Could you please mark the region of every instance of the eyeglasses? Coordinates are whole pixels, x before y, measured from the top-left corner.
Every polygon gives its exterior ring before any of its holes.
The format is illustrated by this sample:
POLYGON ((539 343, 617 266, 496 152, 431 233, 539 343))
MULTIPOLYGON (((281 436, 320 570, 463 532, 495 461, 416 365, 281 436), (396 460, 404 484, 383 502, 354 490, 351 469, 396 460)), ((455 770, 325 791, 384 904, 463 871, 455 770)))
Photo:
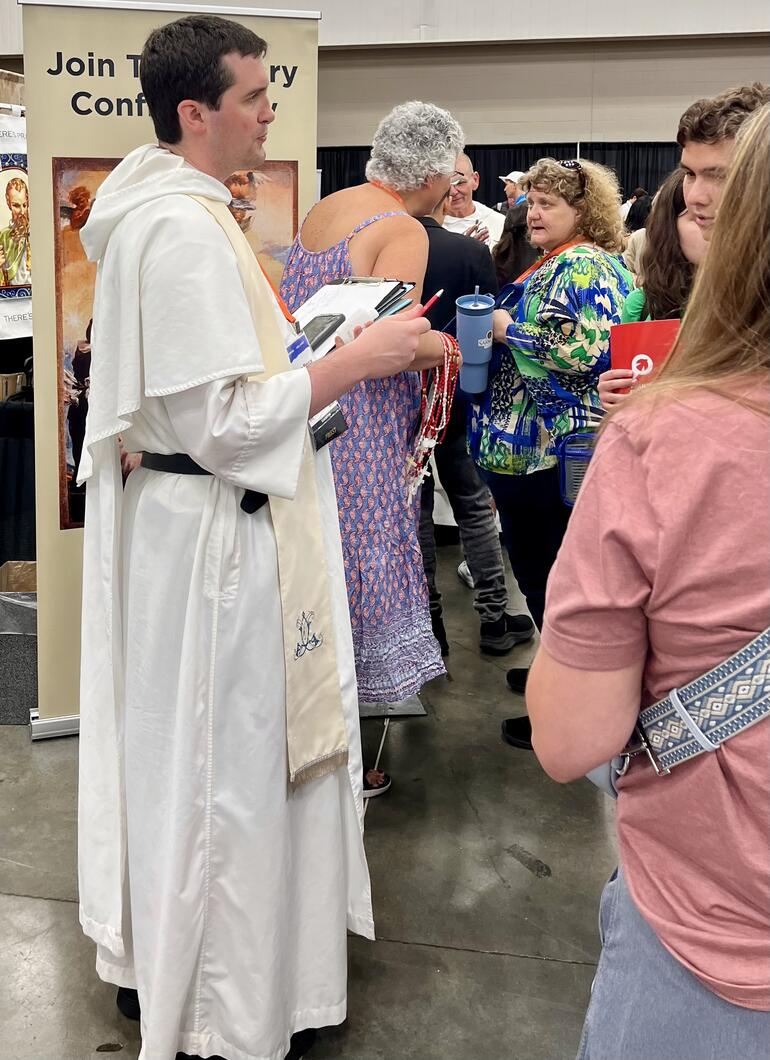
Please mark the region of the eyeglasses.
POLYGON ((576 160, 558 160, 558 165, 572 172, 577 173, 580 182, 581 194, 585 194, 586 188, 586 175, 580 162, 576 160))
POLYGON ((468 178, 462 176, 454 178, 450 181, 450 188, 459 187, 465 186, 468 182, 468 178))

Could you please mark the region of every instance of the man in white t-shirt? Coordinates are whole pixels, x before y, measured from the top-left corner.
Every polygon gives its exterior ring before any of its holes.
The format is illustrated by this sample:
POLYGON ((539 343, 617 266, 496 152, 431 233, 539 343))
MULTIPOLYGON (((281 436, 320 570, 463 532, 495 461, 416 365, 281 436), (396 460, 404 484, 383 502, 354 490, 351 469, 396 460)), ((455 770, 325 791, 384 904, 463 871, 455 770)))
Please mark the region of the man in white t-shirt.
POLYGON ((466 154, 462 153, 458 157, 450 191, 448 208, 443 227, 457 233, 469 235, 486 244, 491 252, 502 235, 504 221, 503 215, 479 202, 473 201, 473 194, 479 185, 479 174, 474 170, 472 162, 466 154))

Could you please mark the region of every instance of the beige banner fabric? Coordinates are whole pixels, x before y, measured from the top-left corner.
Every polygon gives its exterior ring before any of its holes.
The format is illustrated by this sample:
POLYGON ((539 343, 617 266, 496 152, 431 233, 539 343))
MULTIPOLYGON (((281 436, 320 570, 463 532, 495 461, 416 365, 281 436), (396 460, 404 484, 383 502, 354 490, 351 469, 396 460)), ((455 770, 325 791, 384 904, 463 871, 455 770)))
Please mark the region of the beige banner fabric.
MULTIPOLYGON (((38 712, 48 734, 57 732, 54 720, 78 715, 83 496, 74 480, 87 416, 91 307, 95 269, 86 259, 78 237, 98 187, 118 161, 137 146, 155 139, 139 79, 139 56, 149 31, 197 9, 149 10, 123 4, 119 8, 26 4, 23 9, 30 202, 35 283, 33 287, 38 611, 38 712)), ((276 115, 268 141, 268 163, 264 170, 234 174, 228 181, 234 200, 233 213, 270 277, 276 281, 299 222, 316 198, 317 18, 239 8, 227 14, 268 41, 266 64, 271 80, 270 96, 276 115)))

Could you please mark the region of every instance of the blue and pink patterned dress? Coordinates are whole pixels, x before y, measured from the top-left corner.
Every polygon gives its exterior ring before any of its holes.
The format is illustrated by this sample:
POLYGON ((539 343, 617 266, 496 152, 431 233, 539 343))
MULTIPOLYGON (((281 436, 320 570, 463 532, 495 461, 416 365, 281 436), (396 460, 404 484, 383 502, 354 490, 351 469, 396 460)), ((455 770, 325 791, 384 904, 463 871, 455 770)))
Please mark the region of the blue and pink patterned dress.
MULTIPOLYGON (((427 589, 417 533, 419 501, 407 502, 406 461, 412 451, 420 416, 420 385, 418 373, 407 372, 383 380, 364 381, 340 399, 349 429, 330 445, 336 488, 360 702, 396 702, 418 692, 425 682, 445 672, 438 645, 432 632, 427 589)), ((348 242, 366 226, 396 213, 381 213, 359 224, 344 240, 320 252, 308 252, 298 235, 289 253, 280 291, 291 310, 296 309, 328 281, 353 274, 348 242)))

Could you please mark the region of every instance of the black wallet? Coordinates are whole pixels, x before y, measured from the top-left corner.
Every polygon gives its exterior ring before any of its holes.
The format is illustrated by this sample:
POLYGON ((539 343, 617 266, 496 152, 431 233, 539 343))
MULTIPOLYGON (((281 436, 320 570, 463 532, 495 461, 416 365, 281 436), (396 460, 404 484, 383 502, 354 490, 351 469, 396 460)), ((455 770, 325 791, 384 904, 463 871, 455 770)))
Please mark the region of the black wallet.
POLYGON ((309 421, 309 425, 316 451, 318 451, 331 441, 345 432, 348 426, 346 419, 338 402, 334 401, 309 421))

